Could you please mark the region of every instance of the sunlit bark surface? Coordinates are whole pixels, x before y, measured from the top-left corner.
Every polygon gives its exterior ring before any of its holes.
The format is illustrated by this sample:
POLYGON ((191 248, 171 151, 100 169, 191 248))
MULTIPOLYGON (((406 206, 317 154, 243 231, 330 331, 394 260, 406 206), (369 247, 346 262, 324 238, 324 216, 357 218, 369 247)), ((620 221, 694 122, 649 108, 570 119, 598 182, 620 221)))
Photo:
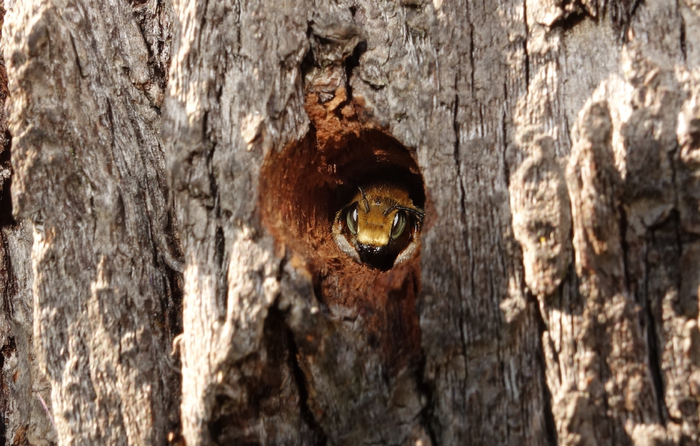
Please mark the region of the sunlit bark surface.
POLYGON ((7 445, 79 444, 442 445, 687 445, 700 443, 700 331, 697 325, 700 281, 700 4, 695 0, 598 1, 342 0, 160 1, 6 0, 2 44, 7 75, 0 96, 7 100, 7 116, 0 114, 0 174, 2 178, 0 270, 1 401, 7 445), (331 222, 349 188, 395 171, 426 211, 418 256, 384 273, 355 262, 332 243, 331 222))

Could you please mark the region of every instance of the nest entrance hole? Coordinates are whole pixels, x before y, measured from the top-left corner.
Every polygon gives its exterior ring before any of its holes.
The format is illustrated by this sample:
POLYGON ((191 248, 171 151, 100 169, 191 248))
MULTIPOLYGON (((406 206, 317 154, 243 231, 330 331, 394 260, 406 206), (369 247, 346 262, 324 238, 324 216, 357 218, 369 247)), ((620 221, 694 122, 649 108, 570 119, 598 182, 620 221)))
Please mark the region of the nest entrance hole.
POLYGON ((274 236, 279 247, 284 247, 287 256, 295 255, 302 258, 313 279, 316 296, 323 305, 337 305, 354 309, 366 321, 365 334, 382 350, 389 369, 395 370, 420 358, 420 331, 414 301, 419 290, 419 254, 386 272, 358 262, 340 250, 333 240, 332 226, 336 213, 347 204, 358 191, 358 187, 373 181, 386 181, 407 188, 415 206, 423 208, 426 199, 419 169, 411 153, 395 139, 378 130, 364 130, 359 136, 353 135, 337 146, 326 145, 320 151, 312 133, 281 151, 269 153, 261 173, 261 211, 263 224, 274 236))
POLYGON ((340 147, 317 150, 313 137, 309 136, 279 153, 271 153, 263 168, 261 194, 263 221, 279 242, 292 249, 306 259, 314 269, 326 271, 351 269, 354 275, 366 270, 376 273, 372 268, 358 263, 338 249, 332 239, 331 226, 336 214, 358 191, 359 187, 375 181, 383 181, 399 185, 407 189, 415 205, 422 208, 425 202, 422 178, 417 165, 408 150, 393 138, 377 130, 368 130, 359 137, 353 137, 340 147))

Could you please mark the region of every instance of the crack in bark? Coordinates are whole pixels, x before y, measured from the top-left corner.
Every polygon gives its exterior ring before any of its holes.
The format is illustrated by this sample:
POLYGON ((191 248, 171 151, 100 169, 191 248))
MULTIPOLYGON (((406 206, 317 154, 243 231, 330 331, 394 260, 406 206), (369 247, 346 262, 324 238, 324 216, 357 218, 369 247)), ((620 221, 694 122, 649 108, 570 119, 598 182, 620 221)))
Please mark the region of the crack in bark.
MULTIPOLYGON (((507 189, 510 189, 510 169, 507 160, 507 152, 508 148, 507 137, 507 131, 506 110, 504 109, 501 115, 501 129, 503 136, 503 150, 501 159, 503 164, 504 172, 504 178, 505 184, 507 189)), ((526 286, 524 280, 524 275, 521 281, 522 290, 526 286)), ((511 220, 509 223, 512 227, 512 211, 511 214, 511 220)), ((506 90, 504 84, 504 91, 508 91, 506 90)), ((524 271, 524 264, 523 269, 524 271)))
POLYGON ((215 294, 218 307, 223 309, 222 315, 228 314, 227 281, 223 278, 225 273, 227 277, 227 268, 224 267, 225 247, 225 239, 222 226, 218 226, 216 230, 214 246, 214 260, 217 270, 218 286, 215 294))
MULTIPOLYGON (((544 345, 543 336, 547 328, 546 324, 538 306, 534 313, 538 329, 538 350, 535 355, 540 371, 538 378, 542 388, 542 398, 543 404, 542 411, 544 418, 545 429, 547 440, 550 446, 554 446, 558 444, 556 425, 552 405, 552 394, 547 384, 546 374, 547 366, 544 351, 544 345)), ((558 362, 558 354, 554 348, 552 348, 553 354, 553 361, 558 362)), ((535 296, 531 296, 531 300, 536 300, 535 296)), ((563 286, 564 282, 560 286, 560 291, 563 286)), ((561 381, 561 370, 559 369, 560 376, 561 381)))
POLYGON ((351 78, 353 74, 353 70, 360 65, 360 58, 367 49, 367 44, 364 40, 357 43, 351 55, 344 60, 344 67, 346 75, 346 83, 347 99, 335 109, 336 113, 340 114, 340 111, 346 103, 351 103, 353 98, 352 93, 351 78))
POLYGON ((587 18, 590 16, 584 9, 579 9, 568 14, 564 14, 559 18, 553 21, 550 25, 550 29, 558 28, 565 32, 572 29, 587 18))
MULTIPOLYGON (((467 231, 465 218, 466 214, 465 192, 464 185, 462 181, 460 145, 460 131, 458 118, 459 110, 459 95, 456 93, 453 109, 453 128, 455 139, 453 153, 457 174, 457 181, 460 193, 460 205, 461 209, 460 218, 463 239, 466 243, 469 239, 467 231)), ((461 384, 462 395, 467 393, 468 369, 467 340, 465 330, 465 320, 466 316, 465 301, 462 291, 462 281, 458 279, 457 288, 457 292, 460 304, 459 324, 460 336, 462 347, 462 355, 464 359, 464 368, 465 378, 461 384)), ((472 264, 470 280, 472 295, 474 294, 474 277, 473 262, 469 259, 472 264)), ((455 81, 455 92, 457 92, 457 83, 458 79, 456 76, 455 81)), ((436 441, 436 446, 442 443, 436 441)))
MULTIPOLYGON (((471 74, 470 72, 471 80, 471 87, 472 97, 476 97, 475 90, 476 92, 475 85, 475 74, 476 68, 475 70, 474 43, 474 27, 470 25, 470 34, 469 32, 470 40, 470 62, 471 74)), ((460 69, 458 67, 458 72, 460 69)))
MULTIPOLYGON (((667 425, 670 418, 668 410, 665 403, 665 394, 661 368, 658 350, 659 344, 655 327, 655 322, 651 308, 647 298, 646 315, 648 319, 647 328, 647 337, 649 365, 652 381, 656 395, 657 411, 660 421, 663 425, 667 425)), ((648 279, 645 277, 645 286, 648 279)), ((648 260, 646 257, 645 264, 648 260)))
POLYGON ((87 76, 84 72, 83 66, 80 62, 80 58, 77 49, 75 41, 73 36, 72 33, 68 36, 70 37, 71 45, 73 52, 75 56, 76 64, 80 73, 81 77, 85 77, 87 76))
POLYGON ((528 47, 528 37, 530 34, 529 26, 527 18, 527 1, 525 0, 523 3, 523 21, 525 28, 525 38, 523 41, 523 49, 525 58, 524 65, 525 81, 526 93, 526 97, 529 96, 530 76, 530 65, 528 47))
MULTIPOLYGON (((682 425, 682 420, 671 417, 665 398, 665 390, 664 373, 661 363, 661 341, 657 331, 656 322, 652 308, 652 301, 649 295, 649 251, 648 249, 644 259, 644 294, 646 298, 644 304, 644 309, 647 320, 646 333, 647 337, 649 368, 656 397, 657 414, 661 423, 667 426, 669 421, 682 425)), ((651 235, 652 247, 656 246, 656 231, 666 232, 663 226, 669 223, 673 225, 672 230, 675 237, 678 260, 682 256, 683 248, 680 231, 680 217, 678 212, 674 207, 667 220, 659 224, 656 229, 652 228, 651 235)), ((681 275, 679 274, 674 284, 679 293, 681 289, 681 275)), ((672 166, 672 174, 675 183, 675 172, 672 166)), ((676 192, 674 188, 674 197, 676 192)))
POLYGON ((234 7, 236 11, 236 20, 237 18, 236 24, 238 25, 236 28, 236 34, 237 38, 236 43, 237 43, 236 54, 240 56, 241 50, 241 27, 242 19, 241 21, 242 13, 241 1, 234 2, 234 7))
POLYGON ((679 44, 684 63, 687 63, 687 57, 686 34, 686 24, 683 16, 680 10, 680 2, 681 1, 677 0, 676 4, 676 8, 680 25, 679 40, 680 40, 679 44))
POLYGON ((294 334, 289 326, 285 323, 285 329, 288 334, 288 364, 292 371, 293 375, 299 394, 299 406, 301 417, 318 437, 314 443, 314 446, 326 446, 327 442, 327 436, 313 414, 308 404, 309 394, 305 376, 298 361, 299 350, 294 338, 294 334))

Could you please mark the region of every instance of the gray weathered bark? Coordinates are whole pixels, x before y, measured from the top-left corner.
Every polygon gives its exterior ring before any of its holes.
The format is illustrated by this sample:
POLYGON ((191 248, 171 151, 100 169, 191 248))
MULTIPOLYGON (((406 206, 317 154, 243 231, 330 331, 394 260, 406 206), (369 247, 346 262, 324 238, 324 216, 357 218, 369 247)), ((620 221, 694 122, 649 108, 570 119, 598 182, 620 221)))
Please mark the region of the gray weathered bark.
POLYGON ((9 76, 9 131, 12 136, 12 220, 7 202, 1 202, 0 291, 2 298, 3 383, 0 403, 10 444, 257 444, 526 445, 699 444, 700 334, 698 323, 700 252, 700 4, 694 0, 598 1, 308 0, 91 2, 80 0, 28 0, 7 6, 2 42, 9 76), (332 243, 330 223, 346 190, 365 178, 397 171, 426 209, 420 256, 384 273, 353 262, 332 243))
POLYGON ((172 6, 154 1, 134 6, 123 2, 59 2, 31 1, 12 4, 5 18, 4 51, 10 75, 9 127, 12 139, 12 210, 20 226, 6 228, 10 257, 19 285, 15 298, 21 305, 33 307, 33 347, 26 324, 32 317, 26 310, 15 334, 18 358, 26 363, 17 372, 47 379, 51 394, 42 393, 51 412, 56 431, 45 432, 47 414, 35 409, 37 396, 31 386, 17 387, 26 394, 15 400, 32 407, 9 412, 10 441, 16 444, 49 444, 59 439, 60 444, 164 444, 168 433, 178 429, 179 383, 176 362, 169 355, 172 339, 179 329, 176 243, 166 185, 165 165, 160 138, 160 112, 166 80, 164 74, 170 58, 172 6), (35 438, 21 439, 19 431, 27 426, 35 438), (39 365, 26 369, 27 357, 39 365), (34 302, 26 299, 30 289, 34 302))

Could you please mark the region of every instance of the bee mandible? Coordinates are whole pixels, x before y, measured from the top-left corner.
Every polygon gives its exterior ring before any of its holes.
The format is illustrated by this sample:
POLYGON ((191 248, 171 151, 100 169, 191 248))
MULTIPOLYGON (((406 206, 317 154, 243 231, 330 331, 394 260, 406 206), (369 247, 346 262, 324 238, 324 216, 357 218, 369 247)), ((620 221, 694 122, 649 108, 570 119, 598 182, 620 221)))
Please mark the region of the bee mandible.
POLYGON ((424 215, 423 210, 414 205, 407 190, 392 184, 377 183, 362 187, 349 203, 336 213, 332 228, 333 238, 338 247, 345 253, 357 261, 368 264, 382 270, 387 270, 409 259, 419 247, 419 237, 424 215))

